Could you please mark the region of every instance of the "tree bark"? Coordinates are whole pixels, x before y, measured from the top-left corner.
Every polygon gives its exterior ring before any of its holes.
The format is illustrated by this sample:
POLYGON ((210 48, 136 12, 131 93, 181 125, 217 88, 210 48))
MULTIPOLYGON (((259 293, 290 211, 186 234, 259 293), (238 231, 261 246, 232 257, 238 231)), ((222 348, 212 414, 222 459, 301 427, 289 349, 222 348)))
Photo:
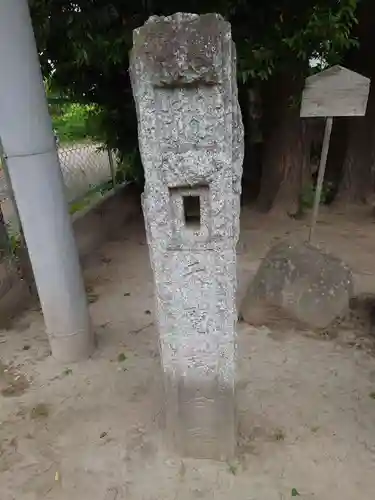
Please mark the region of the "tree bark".
POLYGON ((263 87, 263 127, 264 137, 261 187, 257 203, 260 210, 266 212, 272 209, 278 209, 293 214, 298 212, 300 199, 308 164, 308 155, 306 127, 301 118, 298 100, 304 87, 304 76, 301 75, 295 78, 287 74, 273 76, 263 87))
POLYGON ((375 131, 375 92, 371 91, 366 116, 362 118, 352 118, 347 122, 348 131, 346 152, 342 170, 342 176, 335 202, 339 203, 345 203, 366 204, 369 200, 373 192, 373 174, 372 169, 374 153, 375 131))
POLYGON ((331 187, 331 201, 334 201, 337 197, 343 172, 343 165, 345 160, 348 142, 349 126, 348 128, 349 123, 348 118, 342 117, 336 117, 333 122, 333 126, 327 162, 326 175, 326 181, 331 187))
POLYGON ((254 125, 259 122, 258 109, 253 108, 258 108, 253 101, 251 96, 255 94, 254 90, 246 84, 239 84, 239 99, 242 115, 245 135, 244 133, 245 152, 243 164, 242 187, 242 194, 241 198, 242 204, 252 203, 258 196, 260 188, 261 168, 261 158, 259 153, 260 149, 259 145, 261 144, 254 135, 254 125))
MULTIPOLYGON (((341 119, 336 120, 328 166, 329 175, 338 185, 335 202, 344 203, 366 203, 369 199, 373 192, 373 164, 375 149, 375 90, 372 84, 370 93, 366 116, 341 119)), ((359 47, 351 50, 344 59, 343 64, 350 69, 370 78, 374 81, 375 77, 375 61, 373 55, 373 47, 375 40, 375 2, 367 0, 360 3, 358 10, 358 16, 359 22, 352 34, 358 38, 359 47)))

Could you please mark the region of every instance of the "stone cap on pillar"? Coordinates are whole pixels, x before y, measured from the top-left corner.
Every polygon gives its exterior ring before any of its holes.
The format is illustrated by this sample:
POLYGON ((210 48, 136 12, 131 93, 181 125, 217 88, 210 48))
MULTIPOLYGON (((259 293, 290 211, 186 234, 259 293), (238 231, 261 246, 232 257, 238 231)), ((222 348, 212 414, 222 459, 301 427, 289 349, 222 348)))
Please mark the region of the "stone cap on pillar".
POLYGON ((153 16, 141 27, 134 31, 132 57, 136 58, 141 57, 145 65, 144 70, 153 85, 165 87, 196 85, 216 85, 221 83, 223 63, 222 59, 223 51, 217 49, 222 43, 223 37, 231 39, 231 30, 230 25, 220 14, 206 14, 202 15, 183 13, 177 13, 168 17, 153 16))

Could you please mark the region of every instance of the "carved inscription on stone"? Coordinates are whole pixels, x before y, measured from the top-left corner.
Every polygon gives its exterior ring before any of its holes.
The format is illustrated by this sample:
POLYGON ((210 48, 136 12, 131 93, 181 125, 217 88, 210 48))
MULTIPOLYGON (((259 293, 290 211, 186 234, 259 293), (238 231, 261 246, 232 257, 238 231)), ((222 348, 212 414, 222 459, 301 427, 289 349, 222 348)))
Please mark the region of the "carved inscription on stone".
POLYGON ((131 76, 139 124, 139 143, 145 174, 143 205, 151 262, 154 276, 158 323, 166 396, 166 420, 169 437, 182 453, 198 457, 225 459, 233 455, 236 441, 234 395, 235 376, 236 278, 236 246, 239 230, 239 207, 243 154, 243 129, 237 94, 235 51, 229 23, 216 14, 199 15, 179 13, 165 18, 153 17, 134 33, 134 45, 131 58, 131 76))

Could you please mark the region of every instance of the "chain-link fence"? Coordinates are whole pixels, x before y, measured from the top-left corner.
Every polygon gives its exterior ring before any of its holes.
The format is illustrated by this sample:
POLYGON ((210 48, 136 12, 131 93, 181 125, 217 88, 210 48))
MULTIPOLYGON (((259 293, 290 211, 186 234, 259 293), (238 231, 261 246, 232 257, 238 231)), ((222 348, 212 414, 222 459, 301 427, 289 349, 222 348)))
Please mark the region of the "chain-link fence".
MULTIPOLYGON (((84 207, 79 202, 87 197, 91 193, 100 195, 102 185, 111 186, 115 187, 115 173, 117 161, 113 153, 99 144, 87 143, 81 144, 63 145, 58 148, 58 154, 62 173, 66 189, 67 200, 70 204, 72 213, 84 207)), ((14 228, 17 228, 17 222, 11 197, 6 180, 6 176, 1 164, 1 157, 0 159, 0 198, 1 208, 5 222, 14 228)))
POLYGON ((58 153, 62 172, 66 189, 67 198, 69 202, 82 198, 92 189, 114 179, 113 155, 109 150, 104 148, 97 144, 77 144, 73 145, 59 147, 58 153))
MULTIPOLYGON (((117 160, 111 152, 97 144, 90 143, 59 147, 58 154, 66 191, 66 195, 71 215, 86 209, 96 204, 103 195, 116 186, 116 170, 117 160)), ((35 293, 33 275, 13 193, 8 184, 10 184, 6 161, 3 155, 2 145, 0 140, 0 266, 1 270, 0 289, 0 296, 7 292, 7 287, 14 285, 14 280, 18 280, 21 273, 24 282, 32 293, 35 293)))

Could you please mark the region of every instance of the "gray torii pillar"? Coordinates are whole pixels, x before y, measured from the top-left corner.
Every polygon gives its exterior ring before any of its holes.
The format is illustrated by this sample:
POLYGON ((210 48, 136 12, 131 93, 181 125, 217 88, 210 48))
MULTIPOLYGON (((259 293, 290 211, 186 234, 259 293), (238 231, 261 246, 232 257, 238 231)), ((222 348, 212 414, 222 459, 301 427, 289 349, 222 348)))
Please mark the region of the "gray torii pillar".
POLYGON ((0 133, 16 201, 32 265, 53 357, 65 362, 75 361, 90 356, 94 347, 94 338, 89 317, 86 295, 78 255, 64 193, 64 188, 43 82, 27 0, 0 0, 0 133))

